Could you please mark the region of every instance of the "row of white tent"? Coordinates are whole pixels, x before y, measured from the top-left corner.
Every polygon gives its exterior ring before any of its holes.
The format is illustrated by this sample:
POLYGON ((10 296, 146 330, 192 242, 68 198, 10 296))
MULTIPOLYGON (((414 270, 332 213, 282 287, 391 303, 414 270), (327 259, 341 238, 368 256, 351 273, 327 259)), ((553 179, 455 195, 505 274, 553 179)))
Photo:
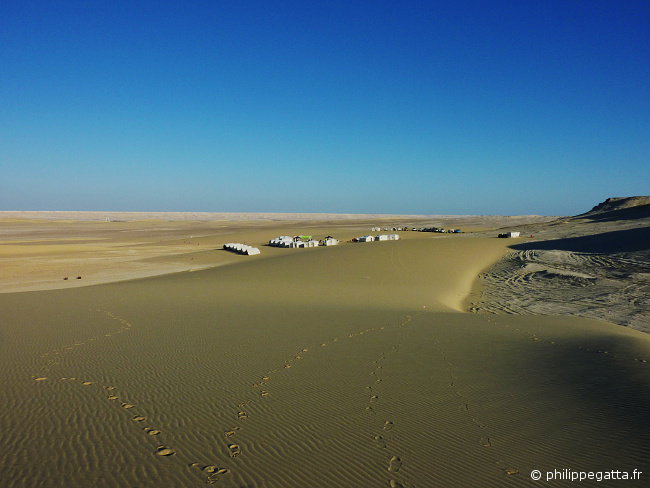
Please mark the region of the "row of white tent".
POLYGON ((321 241, 311 239, 306 241, 299 240, 289 236, 280 236, 270 240, 269 245, 274 247, 293 248, 305 248, 318 247, 319 245, 328 246, 337 245, 340 241, 331 237, 326 238, 321 241))
MULTIPOLYGON (((289 248, 298 247, 293 245, 299 242, 290 236, 280 236, 270 240, 269 243, 270 246, 277 247, 289 248)), ((312 247, 314 246, 309 246, 312 247)))
POLYGON ((375 226, 377 227, 372 227, 371 230, 372 232, 387 231, 391 231, 389 230, 396 231, 406 231, 409 229, 406 227, 385 227, 382 229, 381 227, 375 226))
POLYGON ((359 242, 385 241, 390 240, 399 240, 400 236, 397 234, 381 234, 383 235, 372 236, 370 235, 362 236, 356 239, 358 243, 359 242))
POLYGON ((226 250, 240 254, 247 255, 255 255, 260 254, 260 250, 258 248, 244 244, 238 243, 227 243, 222 246, 226 250))

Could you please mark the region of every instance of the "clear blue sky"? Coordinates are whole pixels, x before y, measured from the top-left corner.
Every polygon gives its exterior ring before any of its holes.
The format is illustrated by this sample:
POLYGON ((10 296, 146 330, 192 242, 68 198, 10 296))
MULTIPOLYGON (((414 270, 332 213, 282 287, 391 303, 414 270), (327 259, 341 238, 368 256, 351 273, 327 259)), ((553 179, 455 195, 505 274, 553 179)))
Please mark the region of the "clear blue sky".
POLYGON ((217 211, 526 214, 568 215, 584 211, 607 197, 650 194, 650 1, 621 1, 339 1, 28 1, 6 0, 0 3, 0 210, 217 211))

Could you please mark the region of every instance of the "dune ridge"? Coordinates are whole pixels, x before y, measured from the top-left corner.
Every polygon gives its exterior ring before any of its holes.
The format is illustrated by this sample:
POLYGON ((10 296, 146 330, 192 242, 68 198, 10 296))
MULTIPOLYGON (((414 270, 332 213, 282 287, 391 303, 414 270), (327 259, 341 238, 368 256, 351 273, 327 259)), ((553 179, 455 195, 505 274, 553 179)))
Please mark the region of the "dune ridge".
MULTIPOLYGON (((251 221, 147 221, 48 221, 0 222, 0 293, 79 287, 178 272, 204 269, 239 262, 235 257, 213 252, 227 242, 237 240, 260 248, 273 236, 296 233, 320 236, 334 234, 344 241, 368 233, 372 226, 389 227, 397 225, 420 226, 441 225, 469 230, 491 225, 495 222, 527 222, 536 219, 527 217, 497 218, 462 216, 450 220, 425 218, 400 220, 375 218, 349 221, 300 220, 276 221, 261 213, 259 220, 251 221)), ((260 257, 264 258, 287 254, 264 246, 260 257)))
POLYGON ((600 321, 573 318, 462 313, 469 292, 475 289, 477 275, 508 251, 506 240, 472 236, 439 236, 415 232, 402 240, 301 250, 271 250, 267 258, 248 260, 244 256, 210 269, 69 289, 0 294, 2 350, 0 368, 6 401, 0 411, 1 445, 0 478, 6 486, 202 486, 206 484, 229 487, 376 486, 410 487, 533 486, 529 471, 568 465, 575 469, 648 469, 650 342, 646 334, 600 321))

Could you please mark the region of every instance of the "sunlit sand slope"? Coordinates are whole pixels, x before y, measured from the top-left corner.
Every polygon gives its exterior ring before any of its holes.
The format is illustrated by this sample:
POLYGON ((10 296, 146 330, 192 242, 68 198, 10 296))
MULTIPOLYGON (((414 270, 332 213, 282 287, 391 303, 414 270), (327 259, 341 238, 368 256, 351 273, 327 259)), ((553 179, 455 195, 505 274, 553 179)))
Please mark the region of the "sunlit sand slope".
POLYGON ((577 470, 636 469, 650 472, 650 374, 650 342, 644 334, 600 322, 568 318, 475 315, 457 312, 475 276, 505 250, 497 240, 440 238, 419 240, 361 244, 329 249, 291 250, 270 259, 249 260, 215 269, 77 289, 0 295, 2 314, 0 368, 4 399, 0 411, 0 477, 2 487, 96 486, 193 487, 210 483, 226 487, 382 487, 539 486, 528 478, 530 471, 570 468, 577 470))

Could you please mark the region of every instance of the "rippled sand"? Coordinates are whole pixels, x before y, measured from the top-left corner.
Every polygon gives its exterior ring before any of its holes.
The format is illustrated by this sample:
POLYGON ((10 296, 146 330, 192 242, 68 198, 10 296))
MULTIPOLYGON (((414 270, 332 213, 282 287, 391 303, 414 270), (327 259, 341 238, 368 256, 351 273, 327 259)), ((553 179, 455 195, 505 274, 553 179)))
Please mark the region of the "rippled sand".
POLYGON ((59 290, 0 294, 0 369, 4 398, 0 411, 0 479, 6 487, 93 486, 189 487, 210 484, 227 487, 467 487, 538 486, 529 479, 529 471, 571 468, 575 470, 637 469, 650 472, 650 341, 647 335, 600 321, 562 317, 481 315, 463 312, 478 275, 508 251, 505 240, 463 236, 442 236, 412 233, 403 240, 300 250, 262 248, 262 256, 245 257, 206 248, 203 259, 224 260, 219 267, 137 280, 59 290))

